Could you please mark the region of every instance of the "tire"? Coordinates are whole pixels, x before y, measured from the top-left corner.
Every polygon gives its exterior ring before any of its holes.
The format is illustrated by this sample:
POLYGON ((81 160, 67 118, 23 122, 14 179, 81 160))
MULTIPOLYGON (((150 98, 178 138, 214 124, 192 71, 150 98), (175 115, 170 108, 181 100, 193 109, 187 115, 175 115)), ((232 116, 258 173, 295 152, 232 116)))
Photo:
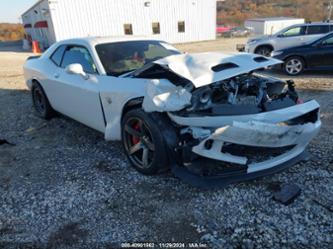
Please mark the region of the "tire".
POLYGON ((271 55, 271 53, 273 50, 271 47, 267 46, 258 46, 260 47, 256 48, 255 53, 256 54, 262 55, 268 57, 272 56, 271 55))
POLYGON ((152 115, 145 112, 140 108, 129 110, 122 119, 122 142, 125 153, 131 164, 136 170, 145 175, 153 175, 158 173, 158 172, 167 168, 169 163, 166 143, 162 134, 162 132, 157 122, 153 119, 152 115))
POLYGON ((47 97, 43 89, 39 83, 34 82, 31 89, 33 105, 38 116, 44 119, 49 119, 53 117, 55 113, 55 112, 51 106, 47 97))
POLYGON ((288 75, 295 76, 300 74, 304 71, 305 65, 305 64, 304 60, 300 57, 296 56, 292 56, 287 59, 283 65, 284 70, 288 75))

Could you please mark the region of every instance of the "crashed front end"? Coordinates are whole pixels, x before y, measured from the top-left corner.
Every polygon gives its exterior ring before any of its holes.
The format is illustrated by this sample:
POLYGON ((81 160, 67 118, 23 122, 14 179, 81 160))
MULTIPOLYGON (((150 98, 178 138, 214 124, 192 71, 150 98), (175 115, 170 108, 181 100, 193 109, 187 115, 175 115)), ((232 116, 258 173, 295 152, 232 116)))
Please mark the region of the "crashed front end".
MULTIPOLYGON (((240 116, 226 116, 206 117, 202 120, 197 117, 184 117, 169 113, 170 118, 179 125, 186 127, 186 132, 190 133, 197 142, 191 149, 195 156, 187 156, 187 161, 185 163, 188 173, 192 172, 198 175, 206 177, 207 181, 211 177, 215 178, 219 176, 223 178, 229 178, 221 183, 224 184, 253 178, 275 172, 303 160, 307 157, 306 148, 309 143, 318 133, 321 125, 319 118, 319 104, 315 101, 308 102, 287 108, 264 113, 240 116), (207 165, 199 158, 205 158, 207 165), (209 165, 210 168, 204 167, 209 165)), ((185 176, 185 168, 174 169, 187 180, 193 179, 185 176)), ((198 185, 207 184, 213 183, 196 179, 193 183, 198 185)), ((184 146, 191 143, 191 138, 183 141, 184 146)))
MULTIPOLYGON (((233 56, 226 56, 221 59, 215 55, 190 55, 177 56, 156 63, 160 68, 161 80, 153 80, 147 87, 147 93, 144 99, 143 108, 148 112, 166 112, 177 134, 177 142, 170 146, 171 156, 174 160, 173 171, 176 175, 196 186, 205 187, 226 185, 230 183, 251 179, 281 170, 307 158, 306 147, 319 131, 321 126, 319 110, 319 104, 314 100, 303 103, 296 92, 293 81, 285 81, 253 73, 257 69, 274 65, 281 62, 257 55, 233 56), (204 61, 205 56, 210 57, 204 61), (170 72, 175 75, 170 77, 170 72)), ((140 75, 147 78, 144 70, 140 75)), ((155 71, 150 68, 150 73, 155 71)))

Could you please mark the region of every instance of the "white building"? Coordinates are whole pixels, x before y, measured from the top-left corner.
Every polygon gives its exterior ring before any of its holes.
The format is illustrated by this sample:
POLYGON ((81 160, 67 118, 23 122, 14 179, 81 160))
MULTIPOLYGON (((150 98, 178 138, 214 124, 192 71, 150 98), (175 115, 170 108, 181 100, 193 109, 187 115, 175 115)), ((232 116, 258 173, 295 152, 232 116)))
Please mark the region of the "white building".
POLYGON ((300 24, 305 22, 305 20, 301 18, 276 17, 271 17, 273 18, 262 18, 250 19, 246 21, 245 22, 244 26, 252 30, 255 35, 271 35, 289 26, 296 24, 300 24))
POLYGON ((155 39, 165 40, 171 43, 178 43, 207 40, 215 39, 216 35, 216 0, 40 0, 22 15, 22 20, 27 36, 33 40, 38 40, 42 47, 47 47, 57 41, 70 38, 90 36, 108 36, 131 35, 149 36, 155 39))

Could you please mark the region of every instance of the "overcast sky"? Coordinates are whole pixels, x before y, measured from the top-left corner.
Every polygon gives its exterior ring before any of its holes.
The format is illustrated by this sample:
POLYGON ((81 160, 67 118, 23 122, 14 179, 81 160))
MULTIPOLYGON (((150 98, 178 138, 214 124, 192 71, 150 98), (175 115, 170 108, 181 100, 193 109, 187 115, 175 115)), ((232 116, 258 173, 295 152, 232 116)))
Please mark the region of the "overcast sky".
POLYGON ((38 1, 36 0, 0 0, 0 23, 5 22, 13 23, 17 23, 21 22, 20 16, 21 14, 35 3, 38 1))

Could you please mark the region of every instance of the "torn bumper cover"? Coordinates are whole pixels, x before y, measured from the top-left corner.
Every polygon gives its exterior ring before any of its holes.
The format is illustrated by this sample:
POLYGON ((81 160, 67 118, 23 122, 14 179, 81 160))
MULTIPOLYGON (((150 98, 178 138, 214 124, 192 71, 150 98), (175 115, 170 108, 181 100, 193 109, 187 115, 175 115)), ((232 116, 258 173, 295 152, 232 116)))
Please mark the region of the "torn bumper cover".
MULTIPOLYGON (((314 100, 302 104, 274 111, 251 115, 206 117, 187 117, 177 116, 172 113, 168 113, 171 120, 179 125, 195 129, 198 134, 198 129, 202 129, 202 134, 207 134, 207 130, 211 130, 211 134, 200 140, 199 144, 192 147, 192 152, 197 155, 202 159, 208 159, 208 161, 223 162, 228 165, 229 170, 227 174, 222 174, 220 185, 225 185, 234 182, 250 179, 267 174, 272 173, 285 167, 290 166, 304 159, 306 147, 319 131, 321 126, 321 122, 319 118, 319 104, 314 100), (236 171, 231 171, 233 167, 236 171)), ((210 165, 199 160, 198 161, 202 170, 199 174, 201 178, 196 178, 187 174, 194 174, 184 166, 174 167, 173 170, 175 174, 194 185, 204 187, 208 184, 205 180, 210 179, 210 175, 204 175, 210 165)), ((216 186, 216 175, 214 175, 215 182, 210 182, 216 186)), ((195 167, 196 161, 195 159, 192 166, 195 167)))
POLYGON ((304 152, 309 142, 319 132, 321 124, 319 117, 319 104, 315 101, 310 101, 302 104, 297 92, 293 81, 284 81, 271 77, 260 75, 256 71, 263 68, 281 64, 282 61, 252 54, 227 55, 219 53, 188 54, 170 56, 157 61, 140 70, 133 73, 133 77, 152 79, 146 88, 143 104, 143 109, 147 112, 154 112, 167 113, 172 122, 169 129, 162 132, 167 142, 171 160, 174 160, 173 172, 182 179, 189 182, 193 185, 205 187, 201 183, 207 181, 208 185, 224 185, 237 181, 242 181, 273 172, 296 163, 304 158, 304 152), (169 134, 173 134, 174 139, 170 139, 169 134))

